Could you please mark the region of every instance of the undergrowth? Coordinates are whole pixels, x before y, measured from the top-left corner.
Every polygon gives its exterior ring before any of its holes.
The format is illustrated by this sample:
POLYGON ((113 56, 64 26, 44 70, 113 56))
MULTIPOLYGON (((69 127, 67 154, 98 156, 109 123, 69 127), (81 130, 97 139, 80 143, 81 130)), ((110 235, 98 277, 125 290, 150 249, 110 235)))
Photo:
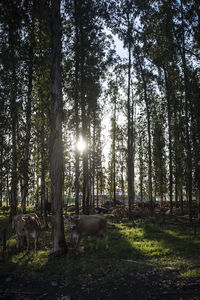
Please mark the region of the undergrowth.
MULTIPOLYGON (((118 222, 110 218, 108 222, 109 240, 109 249, 105 250, 105 244, 102 239, 100 247, 97 251, 95 238, 84 238, 81 243, 80 255, 77 255, 74 250, 69 247, 67 254, 58 258, 54 258, 50 255, 51 245, 51 230, 42 231, 39 239, 37 252, 31 251, 27 254, 23 249, 20 251, 16 249, 16 235, 9 222, 9 214, 4 215, 0 213, 0 229, 7 228, 7 248, 4 257, 1 252, 0 267, 0 272, 22 272, 29 275, 34 275, 39 274, 46 277, 55 276, 61 276, 69 282, 78 276, 101 277, 107 280, 113 276, 123 275, 128 272, 144 272, 150 269, 155 269, 164 270, 168 268, 172 268, 177 270, 181 276, 190 277, 200 276, 200 242, 199 235, 193 237, 193 230, 187 221, 176 222, 172 219, 164 225, 158 217, 135 221, 137 222, 135 228, 127 219, 122 222, 118 222)), ((69 245, 70 233, 66 227, 66 240, 69 245)))

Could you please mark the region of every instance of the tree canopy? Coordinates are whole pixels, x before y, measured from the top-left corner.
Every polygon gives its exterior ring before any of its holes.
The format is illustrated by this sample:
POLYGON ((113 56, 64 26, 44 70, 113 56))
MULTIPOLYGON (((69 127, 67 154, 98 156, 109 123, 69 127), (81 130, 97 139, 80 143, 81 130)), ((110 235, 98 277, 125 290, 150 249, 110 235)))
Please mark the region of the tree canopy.
POLYGON ((11 217, 16 213, 19 203, 25 213, 27 201, 34 201, 40 206, 45 220, 47 203, 52 202, 55 213, 63 208, 57 204, 73 197, 77 214, 81 210, 87 214, 103 199, 127 201, 131 218, 132 206, 135 201, 146 199, 150 201, 152 210, 155 199, 162 202, 166 199, 170 201, 170 211, 187 201, 191 221, 194 213, 192 207, 193 200, 200 202, 199 196, 200 186, 200 45, 199 40, 200 18, 200 8, 198 0, 161 0, 136 1, 124 0, 97 1, 93 0, 39 1, 3 0, 1 4, 0 30, 1 34, 0 87, 0 206, 4 200, 11 204, 11 217), (122 57, 118 54, 116 41, 123 42, 127 55, 122 57), (57 181, 53 182, 59 165, 60 197, 54 189, 57 181), (81 136, 87 146, 82 152, 76 146, 81 136), (52 15, 57 2, 57 14, 52 15), (52 38, 52 31, 57 36, 57 40, 52 38))

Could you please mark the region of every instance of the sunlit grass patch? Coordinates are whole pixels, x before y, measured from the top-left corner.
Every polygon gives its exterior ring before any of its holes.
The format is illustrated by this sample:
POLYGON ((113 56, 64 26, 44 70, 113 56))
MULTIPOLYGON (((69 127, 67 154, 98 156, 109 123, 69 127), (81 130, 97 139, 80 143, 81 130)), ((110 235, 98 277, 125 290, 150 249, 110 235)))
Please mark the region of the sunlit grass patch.
POLYGON ((133 228, 129 229, 129 228, 125 230, 124 229, 123 233, 127 239, 131 242, 131 241, 140 240, 144 238, 144 230, 143 230, 140 228, 133 228))
POLYGON ((190 227, 188 231, 188 229, 182 230, 184 229, 180 230, 176 230, 179 228, 171 228, 169 229, 163 230, 164 233, 167 234, 173 238, 180 239, 189 239, 187 240, 193 239, 193 232, 192 234, 190 227))
POLYGON ((13 264, 17 264, 19 267, 26 266, 27 268, 34 269, 41 269, 44 267, 48 260, 48 256, 49 252, 45 251, 36 251, 38 252, 31 251, 27 253, 26 251, 21 251, 14 255, 11 260, 13 264))
POLYGON ((193 278, 200 277, 200 265, 199 267, 189 268, 185 271, 180 273, 180 276, 183 277, 188 277, 193 278))
POLYGON ((17 243, 16 240, 16 236, 14 236, 10 237, 7 241, 7 246, 10 250, 11 249, 15 248, 17 243))
POLYGON ((171 252, 170 248, 166 247, 163 246, 161 242, 157 241, 150 241, 145 239, 143 242, 135 242, 134 246, 135 246, 136 250, 137 248, 139 252, 140 250, 141 255, 142 255, 147 258, 158 257, 163 257, 161 256, 169 255, 171 252))
POLYGON ((10 223, 9 220, 9 216, 4 214, 0 211, 0 220, 1 230, 4 228, 8 228, 10 223))
POLYGON ((120 234, 121 236, 120 243, 123 243, 117 248, 121 248, 123 244, 127 247, 125 247, 124 255, 126 255, 126 251, 131 248, 133 255, 136 251, 138 255, 151 258, 151 257, 156 256, 162 256, 167 255, 173 251, 168 247, 169 246, 163 244, 163 233, 158 226, 154 225, 151 226, 150 233, 146 230, 146 225, 145 227, 143 223, 141 227, 135 227, 131 228, 124 226, 120 225, 122 224, 116 226, 120 229, 121 229, 119 233, 118 231, 118 235, 120 234), (154 237, 149 239, 149 235, 154 237))

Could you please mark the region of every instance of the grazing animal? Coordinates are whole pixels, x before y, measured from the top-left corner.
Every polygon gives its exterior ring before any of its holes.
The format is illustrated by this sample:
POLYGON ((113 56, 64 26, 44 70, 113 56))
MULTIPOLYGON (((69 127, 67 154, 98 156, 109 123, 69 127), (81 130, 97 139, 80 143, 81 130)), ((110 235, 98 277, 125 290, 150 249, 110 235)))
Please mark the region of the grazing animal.
POLYGON ((71 216, 69 217, 71 232, 72 230, 72 239, 75 240, 75 245, 77 250, 78 249, 79 251, 79 247, 80 241, 83 236, 95 236, 97 237, 97 241, 96 248, 98 249, 99 245, 100 237, 104 237, 106 244, 106 250, 108 247, 108 243, 107 226, 107 222, 106 218, 102 215, 84 215, 78 216, 74 215, 76 216, 71 216))
POLYGON ((143 207, 145 208, 143 208, 136 206, 133 211, 133 217, 137 217, 142 218, 148 215, 149 213, 148 208, 143 207))
POLYGON ((34 240, 34 246, 35 252, 37 249, 37 242, 39 233, 41 229, 41 224, 38 217, 35 213, 32 213, 28 214, 23 214, 17 215, 13 217, 13 221, 12 223, 14 228, 15 228, 17 235, 17 246, 18 248, 23 245, 23 241, 24 237, 26 238, 27 246, 27 251, 29 251, 30 241, 30 235, 34 240))
POLYGON ((114 208, 112 212, 114 215, 116 217, 121 219, 125 217, 128 217, 128 209, 124 207, 118 207, 114 208))
POLYGON ((111 212, 109 211, 111 210, 101 207, 97 207, 99 208, 95 208, 96 213, 99 214, 103 214, 111 212))

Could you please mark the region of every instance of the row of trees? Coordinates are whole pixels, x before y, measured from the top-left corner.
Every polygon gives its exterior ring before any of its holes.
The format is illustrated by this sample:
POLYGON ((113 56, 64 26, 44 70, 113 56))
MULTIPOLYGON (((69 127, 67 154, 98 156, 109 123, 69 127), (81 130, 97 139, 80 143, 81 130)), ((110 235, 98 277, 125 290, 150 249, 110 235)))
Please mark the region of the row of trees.
POLYGON ((62 1, 61 8, 59 1, 27 1, 15 0, 11 2, 1 1, 1 37, 0 41, 2 52, 0 86, 0 138, 1 142, 0 161, 0 202, 6 194, 6 199, 10 198, 11 214, 16 214, 19 191, 21 195, 23 213, 26 209, 26 200, 31 196, 41 203, 41 208, 46 221, 46 213, 45 209, 51 184, 51 201, 55 212, 62 215, 62 206, 58 199, 63 199, 62 179, 66 194, 75 193, 76 212, 79 213, 81 203, 84 213, 89 213, 90 207, 95 205, 95 199, 106 191, 115 203, 118 191, 128 196, 129 217, 131 217, 132 208, 137 192, 141 199, 148 196, 153 210, 153 196, 162 200, 169 196, 171 213, 173 209, 173 200, 183 208, 183 197, 188 199, 190 220, 192 220, 192 200, 195 195, 199 200, 200 178, 200 134, 199 67, 200 49, 199 44, 200 8, 197 0, 186 1, 182 0, 170 1, 161 0, 135 1, 126 0, 120 1, 70 0, 62 1), (127 58, 119 58, 115 51, 110 31, 122 41, 127 52, 127 58), (80 153, 75 146, 81 135, 86 144, 86 151, 80 153), (109 134, 110 154, 105 158, 104 141, 109 134), (59 25, 60 20, 62 32, 62 60, 59 54, 61 50, 59 25), (57 179, 55 172, 63 168, 64 175, 57 179), (103 124, 106 115, 110 116, 110 126, 103 124), (62 92, 63 94, 64 110, 62 103, 62 92), (55 83, 58 89, 55 94, 55 83), (61 20, 59 16, 61 10, 61 20))

